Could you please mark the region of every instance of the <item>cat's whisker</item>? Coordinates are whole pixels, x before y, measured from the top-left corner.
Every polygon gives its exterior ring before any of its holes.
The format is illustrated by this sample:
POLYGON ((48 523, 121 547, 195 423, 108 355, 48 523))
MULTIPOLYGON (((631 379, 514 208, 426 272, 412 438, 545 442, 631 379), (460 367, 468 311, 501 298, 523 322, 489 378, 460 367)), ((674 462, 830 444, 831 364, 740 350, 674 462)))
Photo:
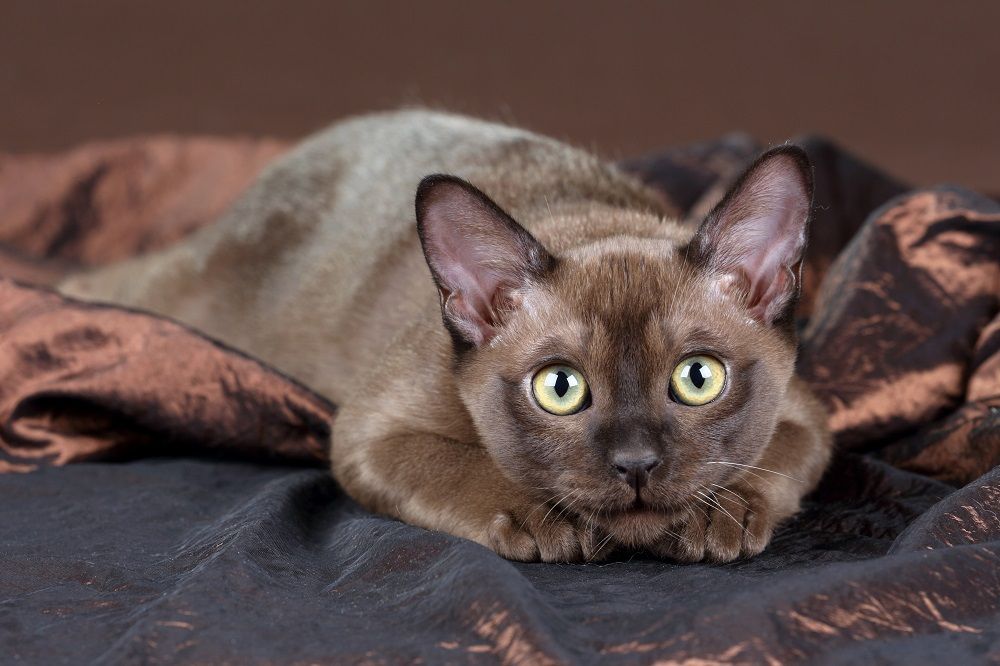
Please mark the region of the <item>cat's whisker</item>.
POLYGON ((609 500, 609 498, 605 498, 598 506, 595 510, 591 512, 586 524, 586 530, 589 532, 593 525, 593 521, 596 517, 603 509, 609 500))
POLYGON ((716 500, 709 495, 700 490, 695 491, 697 500, 711 508, 713 511, 718 508, 720 508, 716 500))
MULTIPOLYGON (((548 499, 538 503, 532 510, 528 512, 522 520, 519 526, 519 529, 523 530, 527 522, 539 509, 544 507, 550 502, 552 498, 548 499)), ((556 496, 554 494, 553 498, 556 496)))
MULTIPOLYGON (((589 534, 592 528, 594 519, 603 508, 609 500, 606 497, 589 516, 584 530, 589 534)), ((599 551, 595 548, 591 553, 586 560, 589 563, 596 557, 599 551)))
POLYGON ((746 486, 754 493, 759 495, 760 491, 754 483, 749 480, 750 479, 745 477, 741 479, 741 483, 746 486))
POLYGON ((714 487, 718 490, 726 493, 732 496, 744 506, 744 507, 749 508, 750 506, 749 502, 739 494, 725 487, 714 483, 709 484, 714 487))
POLYGON ((589 562, 593 560, 593 558, 600 554, 603 549, 613 538, 613 534, 608 534, 605 538, 600 541, 599 544, 595 547, 587 561, 589 562))
POLYGON ((575 496, 570 499, 569 503, 565 505, 563 509, 558 513, 555 519, 558 520, 566 513, 570 510, 572 506, 578 502, 581 498, 581 496, 575 496))
MULTIPOLYGON (((666 530, 666 533, 678 539, 682 544, 692 545, 689 539, 683 535, 671 530, 666 530)), ((682 499, 681 501, 683 510, 689 511, 696 506, 688 499, 682 499)), ((700 507, 697 507, 700 511, 700 507)))
POLYGON ((712 495, 699 490, 695 492, 702 494, 707 498, 722 512, 727 516, 745 532, 746 529, 742 522, 738 520, 723 506, 719 500, 712 495))
MULTIPOLYGON (((730 466, 734 469, 760 480, 766 483, 771 484, 777 480, 772 477, 766 478, 749 469, 746 469, 720 461, 721 462, 707 463, 705 464, 722 464, 730 466)), ((745 477, 743 481, 748 483, 745 477)))
POLYGON ((545 515, 541 521, 541 525, 543 525, 554 510, 558 507, 567 499, 571 496, 578 492, 577 489, 572 489, 565 494, 557 501, 556 501, 545 515))
POLYGON ((688 539, 681 534, 667 528, 663 529, 663 533, 674 538, 683 543, 688 543, 688 539))
POLYGON ((592 510, 588 512, 587 518, 584 522, 584 527, 585 531, 589 531, 593 519, 596 514, 596 509, 592 509, 592 510))
POLYGON ((722 507, 718 500, 714 496, 714 495, 703 486, 701 486, 701 489, 695 491, 696 495, 697 495, 704 499, 712 505, 716 507, 721 509, 722 507))
POLYGON ((695 501, 689 501, 688 507, 691 509, 696 509, 700 511, 707 517, 708 515, 701 507, 701 503, 696 500, 699 498, 691 498, 695 501))
POLYGON ((723 461, 708 461, 707 464, 720 464, 749 469, 758 470, 771 473, 800 483, 804 483, 804 481, 780 472, 766 468, 738 463, 723 461))
POLYGON ((757 474, 750 469, 742 467, 733 463, 726 461, 706 461, 705 464, 713 464, 724 465, 753 476, 764 481, 771 481, 772 479, 763 477, 757 474))
POLYGON ((706 520, 710 520, 710 516, 708 512, 704 511, 706 510, 699 505, 701 504, 705 504, 711 508, 712 508, 710 504, 708 504, 703 500, 699 498, 695 497, 696 503, 692 504, 691 507, 700 511, 706 519, 706 520))
POLYGON ((556 515, 555 520, 558 520, 569 513, 578 502, 583 499, 584 491, 580 488, 575 488, 569 498, 569 501, 564 501, 563 506, 556 515))

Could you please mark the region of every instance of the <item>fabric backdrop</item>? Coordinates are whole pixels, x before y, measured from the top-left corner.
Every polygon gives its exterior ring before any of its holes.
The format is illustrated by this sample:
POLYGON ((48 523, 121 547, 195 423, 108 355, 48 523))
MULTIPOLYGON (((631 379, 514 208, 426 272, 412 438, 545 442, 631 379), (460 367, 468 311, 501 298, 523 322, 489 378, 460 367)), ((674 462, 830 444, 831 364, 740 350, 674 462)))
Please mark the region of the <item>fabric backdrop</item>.
MULTIPOLYGON (((111 307, 67 301, 44 287, 66 271, 161 247, 213 219, 285 145, 268 141, 154 138, 92 145, 56 156, 0 156, 0 656, 11 663, 323 663, 327 662, 684 663, 963 663, 1000 661, 1000 206, 990 199, 949 187, 915 192, 818 138, 800 141, 815 162, 818 191, 802 308, 800 371, 828 404, 839 452, 820 486, 760 557, 727 565, 671 563, 634 553, 604 564, 513 564, 470 542, 369 514, 343 495, 325 469, 326 444, 336 407, 271 368, 169 320, 111 307)), ((759 149, 749 137, 731 136, 709 143, 672 149, 624 164, 659 189, 677 214, 695 223, 759 149)))

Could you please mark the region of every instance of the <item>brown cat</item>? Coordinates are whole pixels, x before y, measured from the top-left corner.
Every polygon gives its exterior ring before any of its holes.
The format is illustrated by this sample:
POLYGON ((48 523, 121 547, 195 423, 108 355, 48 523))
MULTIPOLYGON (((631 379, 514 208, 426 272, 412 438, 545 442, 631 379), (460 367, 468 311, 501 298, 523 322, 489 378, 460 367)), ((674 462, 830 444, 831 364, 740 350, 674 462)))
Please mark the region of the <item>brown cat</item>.
POLYGON ((408 111, 349 120, 315 136, 272 166, 221 221, 169 250, 71 279, 61 287, 66 294, 121 303, 170 315, 270 362, 340 405, 332 440, 333 473, 350 495, 372 510, 476 541, 511 559, 566 561, 601 558, 616 548, 638 548, 681 559, 727 561, 762 551, 777 523, 797 511, 801 496, 815 486, 829 457, 830 441, 819 404, 795 375, 794 309, 812 194, 811 171, 802 150, 786 146, 769 151, 751 166, 694 235, 664 216, 656 195, 635 180, 588 154, 525 131, 444 114, 408 111))

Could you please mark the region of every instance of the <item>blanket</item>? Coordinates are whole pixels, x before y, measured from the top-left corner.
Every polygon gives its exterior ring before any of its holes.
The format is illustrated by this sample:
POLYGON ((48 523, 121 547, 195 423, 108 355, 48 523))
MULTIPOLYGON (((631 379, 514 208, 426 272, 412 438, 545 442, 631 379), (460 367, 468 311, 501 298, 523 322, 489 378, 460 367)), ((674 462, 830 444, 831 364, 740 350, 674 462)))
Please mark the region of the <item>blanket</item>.
MULTIPOLYGON (((801 139, 816 168, 817 196, 802 299, 799 371, 827 404, 839 449, 824 480, 761 556, 728 564, 680 564, 631 553, 602 564, 514 564, 473 543, 368 513, 343 494, 326 470, 327 442, 337 407, 271 367, 176 322, 139 312, 64 299, 49 288, 63 273, 166 246, 215 218, 286 145, 275 141, 156 137, 88 145, 61 155, 0 155, 0 652, 7 663, 653 663, 975 663, 1000 659, 1000 204, 954 186, 913 190, 819 137, 801 139)), ((677 216, 694 224, 761 147, 746 136, 670 149, 621 164, 657 189, 677 216)))

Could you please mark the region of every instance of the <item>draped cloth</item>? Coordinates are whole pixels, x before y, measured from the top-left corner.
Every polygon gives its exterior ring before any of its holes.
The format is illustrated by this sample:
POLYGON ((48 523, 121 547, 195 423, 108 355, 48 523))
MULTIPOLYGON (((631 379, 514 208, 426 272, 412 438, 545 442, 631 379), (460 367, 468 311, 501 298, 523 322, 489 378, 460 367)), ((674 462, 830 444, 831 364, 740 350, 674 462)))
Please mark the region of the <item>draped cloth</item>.
MULTIPOLYGON (((94 144, 54 156, 0 156, 0 652, 19 663, 180 661, 250 663, 466 661, 533 663, 595 662, 782 663, 811 660, 969 663, 1000 658, 1000 204, 954 186, 913 190, 820 138, 801 140, 816 167, 817 199, 803 282, 799 371, 828 406, 838 450, 823 481, 760 557, 725 565, 670 563, 635 554, 597 565, 511 564, 476 544, 369 514, 344 495, 324 468, 335 406, 273 368, 178 323, 139 312, 64 299, 47 287, 68 271, 163 247, 214 219, 285 146, 279 142, 160 137, 94 144)), ((655 187, 678 215, 695 224, 761 147, 736 135, 624 162, 622 166, 655 187)))

